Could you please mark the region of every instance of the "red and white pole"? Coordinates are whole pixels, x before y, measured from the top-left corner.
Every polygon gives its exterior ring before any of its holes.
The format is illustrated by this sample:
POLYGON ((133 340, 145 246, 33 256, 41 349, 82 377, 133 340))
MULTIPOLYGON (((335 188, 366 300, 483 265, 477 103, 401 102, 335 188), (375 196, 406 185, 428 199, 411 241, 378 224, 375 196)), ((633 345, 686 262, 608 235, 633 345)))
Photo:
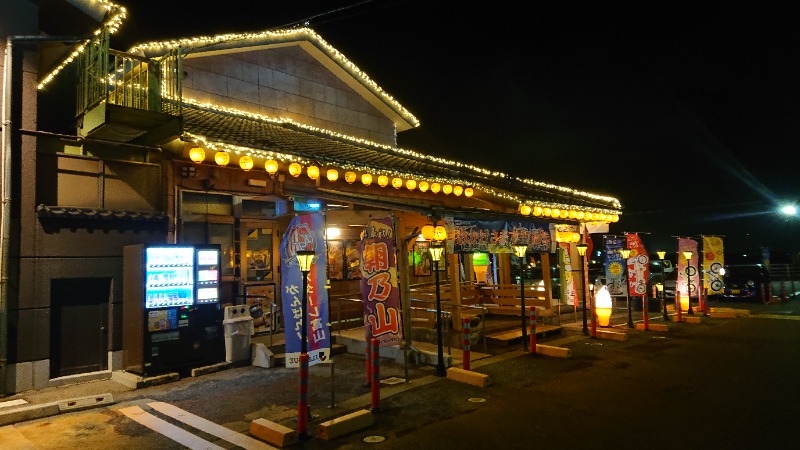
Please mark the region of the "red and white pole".
POLYGON ((536 354, 537 351, 536 344, 537 312, 536 308, 531 305, 529 314, 530 318, 529 349, 530 353, 536 354))
MULTIPOLYGON (((649 330, 649 321, 648 308, 649 310, 648 304, 648 300, 647 295, 643 295, 642 297, 643 313, 643 322, 644 330, 649 330)), ((655 287, 654 290, 655 292, 655 287)))
POLYGON ((373 338, 371 342, 371 353, 372 361, 371 368, 372 372, 371 385, 372 401, 371 408, 371 412, 374 413, 379 412, 380 394, 379 390, 380 386, 379 380, 380 374, 379 366, 380 346, 378 338, 373 338))
POLYGON ((366 386, 371 386, 371 378, 372 374, 371 365, 371 340, 367 339, 366 342, 365 354, 366 366, 366 386))
POLYGON ((308 392, 309 354, 301 352, 299 362, 299 374, 300 380, 298 390, 298 408, 297 431, 299 437, 304 438, 308 436, 308 421, 309 417, 308 392))
POLYGON ((470 370, 470 319, 465 316, 462 320, 462 334, 463 354, 462 358, 463 362, 462 365, 464 370, 470 370))

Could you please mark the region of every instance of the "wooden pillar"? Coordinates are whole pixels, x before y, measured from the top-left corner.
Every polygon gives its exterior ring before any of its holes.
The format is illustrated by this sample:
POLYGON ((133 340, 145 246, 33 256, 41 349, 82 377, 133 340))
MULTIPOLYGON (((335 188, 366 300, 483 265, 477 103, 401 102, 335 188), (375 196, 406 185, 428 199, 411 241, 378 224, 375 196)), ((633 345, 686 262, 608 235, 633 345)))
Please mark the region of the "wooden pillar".
POLYGON ((454 329, 458 327, 462 326, 461 316, 461 292, 460 275, 459 256, 456 252, 452 254, 448 255, 449 261, 449 273, 451 297, 449 301, 453 304, 452 319, 454 329))
POLYGON ((510 253, 496 253, 497 258, 498 270, 498 277, 497 284, 512 284, 510 265, 510 253))

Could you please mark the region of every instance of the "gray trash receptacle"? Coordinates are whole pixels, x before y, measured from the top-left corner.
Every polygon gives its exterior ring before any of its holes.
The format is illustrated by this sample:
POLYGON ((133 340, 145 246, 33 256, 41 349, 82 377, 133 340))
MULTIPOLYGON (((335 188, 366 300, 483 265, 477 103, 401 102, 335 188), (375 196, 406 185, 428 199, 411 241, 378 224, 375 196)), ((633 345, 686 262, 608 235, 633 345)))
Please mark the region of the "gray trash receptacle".
POLYGON ((250 360, 251 354, 251 337, 254 333, 254 329, 253 318, 250 316, 249 309, 241 306, 226 306, 223 323, 225 347, 226 362, 235 362, 245 360, 250 360))

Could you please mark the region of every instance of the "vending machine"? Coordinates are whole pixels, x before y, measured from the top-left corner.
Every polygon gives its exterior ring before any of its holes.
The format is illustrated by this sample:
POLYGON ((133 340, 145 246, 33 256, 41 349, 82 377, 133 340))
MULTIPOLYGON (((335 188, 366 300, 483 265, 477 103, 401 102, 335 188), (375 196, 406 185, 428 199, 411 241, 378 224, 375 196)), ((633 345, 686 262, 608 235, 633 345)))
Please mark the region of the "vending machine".
POLYGON ((180 372, 224 361, 224 338, 222 324, 222 311, 220 305, 220 247, 216 245, 199 246, 183 245, 134 245, 123 248, 123 363, 125 370, 147 376, 152 376, 176 371, 180 372))

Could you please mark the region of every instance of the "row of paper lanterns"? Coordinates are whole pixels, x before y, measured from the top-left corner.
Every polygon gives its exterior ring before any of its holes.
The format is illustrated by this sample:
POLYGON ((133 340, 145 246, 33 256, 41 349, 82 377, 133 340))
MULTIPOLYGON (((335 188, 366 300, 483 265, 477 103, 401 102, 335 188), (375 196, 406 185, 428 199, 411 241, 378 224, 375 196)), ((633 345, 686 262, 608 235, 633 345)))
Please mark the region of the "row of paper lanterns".
MULTIPOLYGON (((469 187, 465 188, 459 185, 441 184, 437 182, 418 181, 411 179, 404 180, 396 176, 390 179, 387 175, 378 175, 376 181, 379 186, 384 187, 390 184, 398 190, 404 186, 411 191, 418 189, 422 192, 430 191, 435 194, 442 192, 446 195, 452 194, 459 196, 471 197, 475 194, 473 189, 469 187)), ((203 162, 205 158, 205 151, 199 147, 193 147, 189 153, 190 159, 197 163, 203 162)), ((224 151, 217 151, 214 157, 215 162, 222 167, 230 163, 230 155, 224 151)), ((247 172, 254 167, 254 162, 251 156, 245 155, 239 158, 239 167, 247 172)), ((278 162, 272 159, 265 161, 264 167, 268 174, 273 175, 278 171, 278 162)), ((306 175, 314 181, 320 177, 320 168, 314 165, 306 167, 306 175)), ((294 177, 299 177, 303 171, 303 166, 296 162, 289 164, 288 171, 294 177)), ((339 179, 339 171, 333 167, 326 170, 326 177, 331 183, 339 179)), ((374 179, 373 175, 368 173, 362 173, 360 177, 362 183, 366 186, 371 185, 374 179)), ((359 176, 352 171, 345 171, 344 180, 351 185, 359 176)))
POLYGON ((519 208, 519 213, 525 216, 531 215, 538 217, 548 217, 562 219, 571 219, 587 221, 618 222, 619 218, 618 214, 594 213, 587 211, 582 211, 571 209, 563 209, 538 206, 532 207, 523 203, 519 208))

